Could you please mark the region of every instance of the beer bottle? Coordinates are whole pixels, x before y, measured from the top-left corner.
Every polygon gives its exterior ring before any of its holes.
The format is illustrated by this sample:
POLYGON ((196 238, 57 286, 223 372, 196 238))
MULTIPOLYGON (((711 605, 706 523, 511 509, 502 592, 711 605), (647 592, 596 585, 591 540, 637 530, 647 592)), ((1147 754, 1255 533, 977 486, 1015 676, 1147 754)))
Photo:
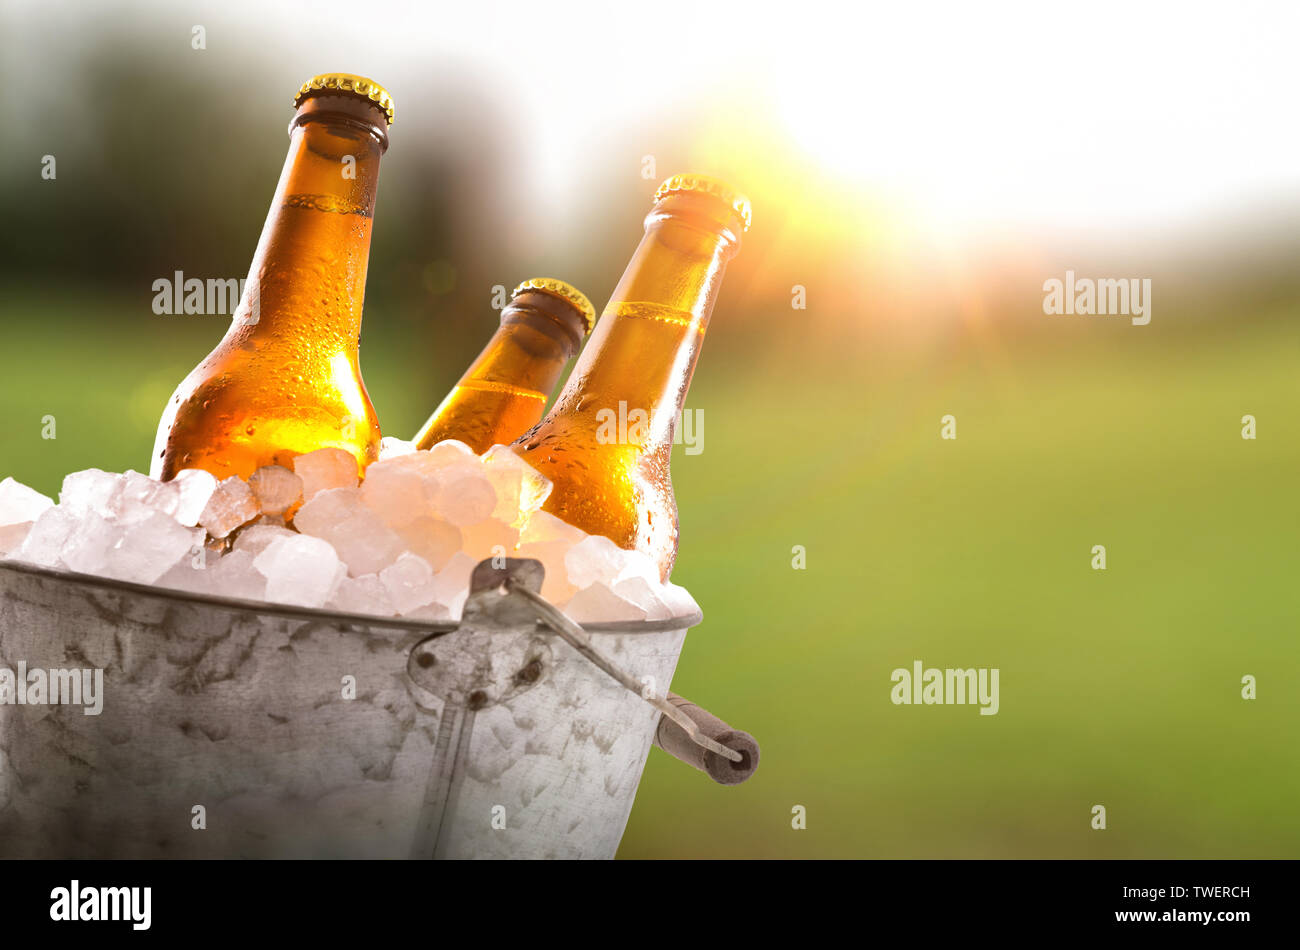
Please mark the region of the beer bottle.
POLYGON ((359 474, 377 455, 381 430, 359 370, 359 335, 380 157, 387 150, 394 109, 389 94, 371 79, 333 72, 306 81, 295 98, 288 154, 231 326, 217 347, 180 383, 164 411, 157 432, 150 475, 166 481, 185 468, 203 468, 221 479, 235 474, 247 479, 258 467, 274 464, 292 468, 292 457, 324 447, 342 448, 357 457, 359 474))
POLYGON ((459 439, 480 455, 496 444, 509 444, 541 420, 547 400, 563 370, 595 323, 595 310, 585 295, 565 282, 550 278, 535 278, 522 283, 514 289, 493 338, 420 430, 415 440, 419 449, 428 449, 443 439, 459 439))
POLYGON ((554 483, 543 509, 589 533, 607 536, 622 548, 640 550, 658 562, 661 578, 667 578, 676 556, 678 535, 677 516, 669 469, 674 433, 728 259, 733 257, 750 222, 750 201, 722 182, 702 176, 682 174, 661 184, 645 224, 645 233, 565 387, 544 420, 514 443, 512 449, 554 483))

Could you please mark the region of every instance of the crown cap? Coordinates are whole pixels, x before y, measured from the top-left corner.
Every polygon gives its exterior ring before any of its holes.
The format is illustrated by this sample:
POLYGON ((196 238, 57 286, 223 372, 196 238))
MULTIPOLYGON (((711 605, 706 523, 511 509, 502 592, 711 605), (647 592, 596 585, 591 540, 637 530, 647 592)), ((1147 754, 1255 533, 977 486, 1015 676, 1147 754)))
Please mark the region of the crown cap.
POLYGON ((344 73, 327 73, 315 76, 304 82, 293 100, 295 108, 305 99, 313 95, 328 94, 353 95, 372 102, 384 112, 389 126, 394 122, 394 110, 391 96, 380 84, 366 77, 344 73))
POLYGON ((512 299, 525 292, 542 292, 565 301, 579 311, 583 318, 588 335, 594 327, 596 320, 594 307, 586 296, 569 283, 553 278, 532 278, 521 282, 511 293, 512 299))

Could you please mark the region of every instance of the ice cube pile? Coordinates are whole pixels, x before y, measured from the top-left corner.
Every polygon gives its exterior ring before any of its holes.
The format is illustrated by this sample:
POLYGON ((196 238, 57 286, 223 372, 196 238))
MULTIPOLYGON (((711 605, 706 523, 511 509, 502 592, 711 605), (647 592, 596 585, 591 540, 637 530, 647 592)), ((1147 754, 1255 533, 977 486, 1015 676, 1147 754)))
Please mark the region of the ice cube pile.
POLYGON ((536 558, 546 567, 542 594, 578 622, 664 619, 695 611, 695 602, 681 586, 660 583, 655 563, 642 553, 625 551, 605 537, 589 535, 540 509, 552 489, 549 481, 503 445, 478 456, 465 444, 448 440, 425 452, 402 440, 384 438, 379 457, 359 483, 354 458, 342 449, 326 448, 295 457, 292 469, 268 465, 245 480, 235 476, 220 481, 204 470, 186 470, 164 483, 132 471, 120 474, 91 469, 66 476, 58 503, 8 477, 0 485, 0 558, 206 594, 367 614, 434 620, 459 619, 472 570, 482 559, 498 557, 536 558))

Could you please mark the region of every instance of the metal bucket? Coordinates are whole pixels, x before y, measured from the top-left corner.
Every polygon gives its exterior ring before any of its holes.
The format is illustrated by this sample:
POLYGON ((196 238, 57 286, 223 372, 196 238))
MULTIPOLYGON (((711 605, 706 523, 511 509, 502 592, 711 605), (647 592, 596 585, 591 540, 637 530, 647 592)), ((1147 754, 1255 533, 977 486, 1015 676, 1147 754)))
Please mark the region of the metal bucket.
MULTIPOLYGON (((103 707, 97 716, 76 705, 0 704, 0 857, 137 858, 197 857, 300 858, 612 858, 619 845, 651 743, 660 727, 660 711, 591 664, 588 658, 545 628, 519 586, 540 591, 541 564, 512 560, 505 571, 479 564, 461 623, 429 624, 202 596, 10 562, 0 563, 0 669, 103 669, 103 707)), ((702 620, 699 612, 665 621, 594 624, 585 628, 591 645, 619 666, 666 694, 688 628, 702 620)))

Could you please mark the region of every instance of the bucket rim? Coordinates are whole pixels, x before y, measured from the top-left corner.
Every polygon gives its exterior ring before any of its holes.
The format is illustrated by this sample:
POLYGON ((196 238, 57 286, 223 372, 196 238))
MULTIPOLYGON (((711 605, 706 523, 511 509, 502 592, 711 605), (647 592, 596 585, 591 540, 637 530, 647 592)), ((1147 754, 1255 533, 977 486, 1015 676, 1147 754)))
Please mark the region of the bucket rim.
MULTIPOLYGON (((458 620, 426 621, 410 618, 340 612, 324 609, 205 594, 48 567, 23 561, 0 557, 0 573, 9 571, 121 593, 128 593, 160 599, 254 613, 270 617, 385 628, 428 635, 450 633, 461 627, 458 620)), ((703 621, 703 613, 698 609, 690 613, 660 620, 614 621, 580 624, 586 632, 597 634, 653 633, 690 629, 703 621)))

